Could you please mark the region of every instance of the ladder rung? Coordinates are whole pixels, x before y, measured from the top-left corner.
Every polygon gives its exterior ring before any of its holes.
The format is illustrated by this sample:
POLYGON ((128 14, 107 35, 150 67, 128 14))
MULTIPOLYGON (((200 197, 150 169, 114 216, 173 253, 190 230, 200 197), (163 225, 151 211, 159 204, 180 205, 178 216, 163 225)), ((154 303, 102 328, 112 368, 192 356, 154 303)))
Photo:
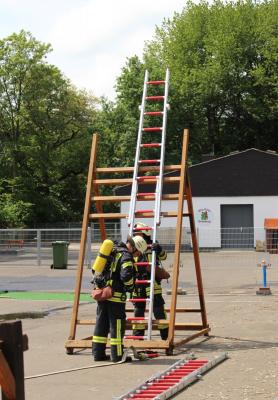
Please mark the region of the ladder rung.
POLYGON ((145 160, 139 160, 139 164, 152 164, 159 163, 160 161, 160 159, 147 159, 145 160))
POLYGON ((129 299, 128 301, 136 303, 136 302, 140 303, 139 302, 143 303, 141 302, 148 302, 151 300, 147 298, 137 298, 135 299, 129 299))
POLYGON ((132 335, 131 335, 124 336, 124 339, 128 339, 141 340, 147 339, 147 337, 145 336, 138 336, 132 335))
POLYGON ((162 95, 158 96, 147 96, 146 99, 147 100, 151 101, 162 100, 164 99, 164 96, 162 95))
POLYGON ((147 200, 151 201, 155 200, 155 196, 154 194, 148 195, 137 194, 137 198, 139 199, 149 201, 147 200))
POLYGON ((158 398, 158 399, 161 397, 155 397, 158 395, 163 393, 166 389, 163 390, 160 388, 156 389, 152 389, 140 390, 138 393, 138 397, 136 394, 136 397, 132 397, 132 399, 137 400, 153 399, 158 398))
POLYGON ((152 85, 154 85, 165 84, 165 80, 155 80, 153 81, 148 81, 147 84, 152 85))
POLYGON ((148 280, 137 280, 136 279, 135 284, 148 284, 152 281, 148 280))
POLYGON ((139 266, 149 266, 152 264, 149 262, 135 262, 134 265, 139 266))
POLYGON ((138 199, 143 200, 147 200, 145 201, 149 200, 151 201, 155 200, 155 194, 153 193, 137 193, 137 199, 140 200, 138 199))
POLYGON ((133 231, 136 232, 146 230, 144 231, 148 231, 153 230, 153 228, 148 226, 143 226, 145 227, 134 227, 133 231))
POLYGON ((149 112, 144 112, 144 115, 148 115, 152 116, 159 115, 163 115, 163 111, 147 111, 149 112))
POLYGON ((128 321, 145 321, 149 319, 146 317, 129 317, 125 319, 128 321))
POLYGON ((143 143, 145 144, 141 144, 140 147, 147 147, 145 148, 152 147, 160 147, 161 145, 161 143, 143 143))
POLYGON ((147 209, 149 210, 136 210, 135 213, 136 214, 148 213, 152 213, 154 211, 151 209, 147 209))
POLYGON ((147 128, 143 128, 144 133, 145 132, 149 132, 162 131, 163 128, 161 127, 145 127, 147 128))
POLYGON ((150 176, 138 176, 137 179, 138 181, 149 180, 156 179, 159 177, 157 176, 152 176, 148 175, 150 176))
MULTIPOLYGON (((141 193, 137 193, 137 197, 144 196, 155 196, 155 193, 153 192, 143 192, 141 193)), ((144 229, 143 227, 142 229, 144 229)))

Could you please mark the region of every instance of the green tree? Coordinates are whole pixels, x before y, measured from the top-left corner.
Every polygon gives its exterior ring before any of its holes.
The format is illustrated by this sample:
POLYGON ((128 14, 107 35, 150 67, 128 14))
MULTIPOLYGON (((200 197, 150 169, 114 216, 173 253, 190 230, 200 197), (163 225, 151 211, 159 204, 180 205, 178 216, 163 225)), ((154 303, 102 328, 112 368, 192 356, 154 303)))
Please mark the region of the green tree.
MULTIPOLYGON (((147 68, 154 79, 163 77, 168 66, 171 72, 169 101, 172 107, 168 119, 166 161, 176 163, 179 156, 183 127, 190 127, 190 154, 194 162, 201 160, 201 154, 213 152, 217 155, 222 155, 232 150, 240 150, 252 147, 277 149, 277 36, 278 4, 277 0, 266 1, 261 3, 250 0, 231 2, 216 1, 211 4, 203 1, 198 4, 189 1, 181 13, 176 13, 172 19, 165 20, 161 26, 157 28, 154 38, 146 43, 143 60, 140 66, 141 70, 147 68)), ((130 66, 124 69, 118 83, 118 92, 125 93, 126 89, 122 82, 134 82, 137 89, 138 71, 130 66)), ((117 94, 127 110, 135 110, 134 99, 117 94)), ((133 116, 135 111, 130 112, 133 116)))
POLYGON ((91 135, 88 128, 92 125, 96 114, 95 108, 96 99, 84 92, 77 91, 56 67, 47 63, 47 54, 51 49, 50 45, 43 44, 34 39, 30 33, 22 31, 18 34, 14 34, 0 41, 0 141, 1 149, 0 193, 4 202, 6 194, 11 194, 13 201, 27 206, 29 218, 25 215, 24 221, 29 223, 48 222, 68 220, 74 220, 82 215, 84 192, 86 180, 84 174, 87 170, 91 135))

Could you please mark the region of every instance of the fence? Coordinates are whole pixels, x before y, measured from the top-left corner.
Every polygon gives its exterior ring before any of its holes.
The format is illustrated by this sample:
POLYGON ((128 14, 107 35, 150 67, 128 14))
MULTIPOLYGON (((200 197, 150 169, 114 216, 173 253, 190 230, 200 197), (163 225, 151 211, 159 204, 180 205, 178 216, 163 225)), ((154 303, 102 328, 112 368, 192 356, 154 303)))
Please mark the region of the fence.
MULTIPOLYGON (((0 230, 0 264, 7 263, 38 265, 52 265, 52 243, 56 241, 66 241, 70 243, 69 250, 69 263, 76 266, 78 257, 81 234, 81 228, 55 228, 50 229, 4 229, 0 230)), ((229 258, 234 259, 247 257, 248 252, 254 254, 254 258, 258 259, 262 256, 258 252, 264 252, 275 262, 278 251, 278 235, 277 231, 265 231, 264 228, 232 228, 218 229, 198 228, 197 233, 201 257, 201 261, 207 253, 213 253, 219 257, 219 253, 227 255, 229 251, 229 258), (239 258, 239 251, 243 254, 239 258)), ((85 260, 86 264, 90 265, 99 247, 101 241, 101 237, 98 225, 91 225, 88 229, 88 235, 85 260)), ((158 240, 168 252, 174 251, 176 231, 175 228, 161 228, 158 233, 158 240)), ((113 240, 118 239, 125 240, 128 233, 127 230, 122 230, 119 223, 111 223, 106 225, 107 236, 113 240)), ((182 253, 191 252, 191 237, 189 228, 183 228, 182 237, 182 253)))

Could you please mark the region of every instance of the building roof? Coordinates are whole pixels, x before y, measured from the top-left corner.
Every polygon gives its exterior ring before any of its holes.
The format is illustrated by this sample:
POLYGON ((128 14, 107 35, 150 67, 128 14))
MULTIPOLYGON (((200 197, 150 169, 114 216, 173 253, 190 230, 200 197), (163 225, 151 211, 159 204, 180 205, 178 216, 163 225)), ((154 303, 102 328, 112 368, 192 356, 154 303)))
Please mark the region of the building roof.
MULTIPOLYGON (((278 196, 278 153, 271 151, 263 151, 253 148, 239 152, 234 152, 222 157, 217 158, 194 165, 189 168, 192 192, 194 197, 256 196, 278 196)), ((163 189, 163 193, 177 193, 178 189, 176 184, 164 184, 163 189)), ((116 189, 115 192, 119 195, 130 194, 131 190, 131 185, 126 185, 116 189)), ((153 185, 140 185, 140 191, 145 192, 155 191, 153 185)), ((179 174, 175 172, 166 175, 172 176, 179 174)))
POLYGON ((264 228, 269 230, 278 229, 278 218, 266 218, 264 221, 264 228))

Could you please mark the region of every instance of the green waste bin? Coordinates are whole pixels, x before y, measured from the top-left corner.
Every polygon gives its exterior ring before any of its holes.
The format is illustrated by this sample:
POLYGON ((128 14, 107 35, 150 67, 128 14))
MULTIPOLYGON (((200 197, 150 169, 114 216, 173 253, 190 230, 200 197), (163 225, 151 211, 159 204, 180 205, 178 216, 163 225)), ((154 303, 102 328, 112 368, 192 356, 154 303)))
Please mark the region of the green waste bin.
POLYGON ((52 268, 57 269, 65 269, 67 268, 68 256, 68 250, 69 242, 65 241, 56 241, 52 243, 53 253, 53 261, 52 268))

